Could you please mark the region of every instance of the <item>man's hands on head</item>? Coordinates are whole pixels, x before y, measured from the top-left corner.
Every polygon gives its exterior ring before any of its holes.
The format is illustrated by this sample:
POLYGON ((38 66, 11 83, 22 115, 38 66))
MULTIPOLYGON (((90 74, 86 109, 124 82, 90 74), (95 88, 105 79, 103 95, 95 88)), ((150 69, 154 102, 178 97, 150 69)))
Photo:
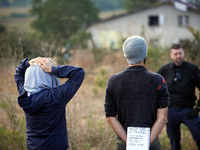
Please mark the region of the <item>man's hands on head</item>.
POLYGON ((40 57, 36 57, 38 58, 31 59, 28 63, 31 65, 29 66, 34 66, 34 63, 38 63, 37 64, 44 62, 42 61, 45 61, 46 58, 40 57))
POLYGON ((39 67, 41 67, 45 72, 50 73, 51 73, 52 69, 52 66, 50 62, 47 58, 43 57, 38 57, 33 59, 31 59, 28 63, 31 65, 29 66, 33 66, 35 62, 36 63, 37 63, 39 67))

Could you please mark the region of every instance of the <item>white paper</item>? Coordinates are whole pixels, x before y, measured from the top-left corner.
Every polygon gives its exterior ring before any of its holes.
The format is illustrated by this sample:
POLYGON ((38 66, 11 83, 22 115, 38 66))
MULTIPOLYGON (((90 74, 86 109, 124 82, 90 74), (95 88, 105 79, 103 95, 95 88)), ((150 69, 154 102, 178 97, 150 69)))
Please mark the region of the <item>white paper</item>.
POLYGON ((149 150, 150 142, 150 128, 140 127, 128 127, 127 132, 127 139, 126 150, 149 150))

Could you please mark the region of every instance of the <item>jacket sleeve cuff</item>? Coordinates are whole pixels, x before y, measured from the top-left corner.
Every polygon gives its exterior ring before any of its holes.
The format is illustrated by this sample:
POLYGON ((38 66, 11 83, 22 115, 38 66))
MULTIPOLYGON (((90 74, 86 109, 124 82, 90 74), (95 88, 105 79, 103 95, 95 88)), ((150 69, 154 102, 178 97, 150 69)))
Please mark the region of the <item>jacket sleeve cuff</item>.
POLYGON ((26 58, 20 62, 27 68, 30 66, 29 61, 31 60, 27 58, 26 58))
POLYGON ((59 65, 57 66, 52 66, 52 73, 50 74, 54 75, 58 75, 58 71, 60 67, 59 65))

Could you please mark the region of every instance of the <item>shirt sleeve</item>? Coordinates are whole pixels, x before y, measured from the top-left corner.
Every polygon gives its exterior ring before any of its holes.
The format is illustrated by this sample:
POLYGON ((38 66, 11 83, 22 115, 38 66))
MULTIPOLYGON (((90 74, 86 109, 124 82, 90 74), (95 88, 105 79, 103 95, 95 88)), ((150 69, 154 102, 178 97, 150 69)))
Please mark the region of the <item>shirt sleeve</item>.
POLYGON ((117 107, 114 101, 112 93, 112 85, 113 87, 112 82, 112 75, 111 77, 108 81, 106 90, 105 101, 104 107, 105 111, 105 116, 108 117, 116 117, 117 113, 117 107))
POLYGON ((168 91, 166 82, 164 78, 162 77, 159 79, 160 81, 158 85, 158 108, 164 108, 169 106, 170 102, 169 100, 170 100, 169 96, 169 92, 168 91))

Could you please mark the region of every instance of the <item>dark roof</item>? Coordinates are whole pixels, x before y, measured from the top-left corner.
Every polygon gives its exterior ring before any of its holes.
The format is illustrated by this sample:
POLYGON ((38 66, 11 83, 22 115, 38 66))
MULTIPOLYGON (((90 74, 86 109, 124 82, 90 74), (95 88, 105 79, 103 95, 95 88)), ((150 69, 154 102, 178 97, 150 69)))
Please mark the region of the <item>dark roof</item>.
MULTIPOLYGON (((126 13, 118 15, 113 16, 109 18, 100 20, 94 23, 94 24, 96 23, 100 23, 105 22, 119 18, 133 14, 146 10, 156 8, 162 6, 164 6, 169 5, 175 7, 173 6, 174 4, 172 2, 170 3, 157 3, 150 6, 141 8, 137 10, 130 11, 126 13)), ((190 6, 192 5, 187 4, 188 8, 189 8, 188 11, 191 11, 195 13, 200 13, 200 11, 197 10, 192 7, 190 6)))

